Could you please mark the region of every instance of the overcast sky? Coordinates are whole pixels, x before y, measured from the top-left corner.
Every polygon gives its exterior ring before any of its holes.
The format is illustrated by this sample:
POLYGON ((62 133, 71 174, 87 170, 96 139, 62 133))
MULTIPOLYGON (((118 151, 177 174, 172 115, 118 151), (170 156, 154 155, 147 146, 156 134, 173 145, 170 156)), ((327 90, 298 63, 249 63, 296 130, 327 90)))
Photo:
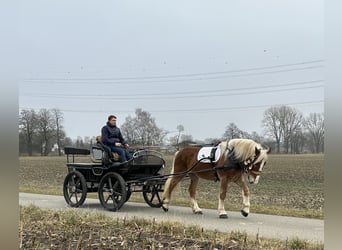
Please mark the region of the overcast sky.
POLYGON ((126 116, 133 115, 136 108, 141 108, 151 113, 160 127, 173 132, 178 124, 185 126, 185 133, 190 134, 196 139, 222 136, 227 125, 233 121, 240 128, 249 132, 255 131, 262 133, 261 121, 264 110, 273 105, 291 105, 306 114, 313 112, 323 112, 324 104, 323 72, 324 68, 323 39, 323 1, 309 0, 296 1, 292 0, 224 1, 59 1, 21 1, 22 18, 21 49, 24 76, 19 86, 19 108, 60 108, 64 113, 66 135, 75 138, 79 136, 93 136, 99 134, 109 114, 117 114, 119 125, 123 123, 126 116))

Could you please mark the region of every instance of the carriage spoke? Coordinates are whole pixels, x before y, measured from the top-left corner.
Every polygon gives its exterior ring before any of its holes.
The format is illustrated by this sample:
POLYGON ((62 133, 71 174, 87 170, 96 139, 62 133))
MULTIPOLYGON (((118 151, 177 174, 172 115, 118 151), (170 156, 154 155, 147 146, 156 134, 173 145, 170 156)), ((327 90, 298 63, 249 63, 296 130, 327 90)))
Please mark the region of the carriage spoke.
POLYGON ((75 184, 76 187, 79 186, 81 180, 79 178, 75 184))
POLYGON ((113 188, 112 183, 112 181, 110 177, 108 179, 109 189, 112 189, 113 188))
POLYGON ((113 195, 120 196, 121 196, 123 195, 119 192, 115 191, 113 191, 113 195))
POLYGON ((152 190, 152 195, 150 199, 150 202, 152 202, 154 198, 156 193, 153 191, 152 190))
POLYGON ((74 175, 70 177, 72 178, 70 180, 72 185, 74 186, 75 184, 75 176, 74 175))
POLYGON ((156 195, 158 199, 158 202, 161 202, 162 201, 158 191, 156 191, 156 195))
POLYGON ((79 202, 78 198, 77 193, 75 193, 76 203, 78 203, 79 202))
POLYGON ((69 199, 70 201, 74 193, 72 191, 69 196, 69 199))
POLYGON ((108 195, 107 199, 105 201, 106 205, 111 197, 111 195, 108 195))
POLYGON ((117 182, 115 182, 114 186, 112 188, 113 190, 117 190, 115 189, 117 188, 119 183, 117 182))

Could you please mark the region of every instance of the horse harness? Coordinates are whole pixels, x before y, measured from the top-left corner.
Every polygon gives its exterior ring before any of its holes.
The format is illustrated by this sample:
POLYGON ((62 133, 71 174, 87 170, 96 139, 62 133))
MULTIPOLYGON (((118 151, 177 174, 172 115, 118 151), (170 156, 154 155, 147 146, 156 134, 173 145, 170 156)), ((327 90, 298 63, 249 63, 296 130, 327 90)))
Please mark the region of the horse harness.
POLYGON ((246 160, 242 162, 238 162, 235 157, 235 155, 234 148, 230 149, 227 144, 227 146, 224 152, 224 154, 226 150, 228 153, 226 161, 224 165, 222 166, 215 166, 214 159, 215 161, 215 153, 218 147, 214 147, 211 151, 209 158, 213 167, 215 178, 215 182, 219 181, 219 177, 217 171, 218 170, 223 170, 238 169, 243 170, 247 175, 249 179, 249 174, 252 173, 258 175, 262 172, 260 171, 253 170, 253 168, 254 164, 258 157, 256 155, 253 160, 251 157, 246 160))

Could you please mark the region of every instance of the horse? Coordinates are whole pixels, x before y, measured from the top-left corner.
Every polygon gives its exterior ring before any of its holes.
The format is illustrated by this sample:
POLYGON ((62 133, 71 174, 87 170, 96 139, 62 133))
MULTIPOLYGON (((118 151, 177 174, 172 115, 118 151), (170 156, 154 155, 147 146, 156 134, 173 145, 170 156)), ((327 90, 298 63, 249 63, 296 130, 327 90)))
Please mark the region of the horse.
POLYGON ((229 217, 224 207, 224 201, 226 197, 228 183, 233 182, 237 184, 242 189, 243 207, 240 213, 246 218, 250 211, 250 192, 245 179, 251 184, 258 184, 261 173, 268 159, 268 155, 271 151, 271 148, 264 148, 258 143, 250 139, 232 139, 230 140, 222 141, 215 147, 210 150, 215 149, 220 152, 214 157, 212 150, 210 156, 205 157, 199 155, 200 149, 204 147, 196 146, 188 146, 176 152, 173 161, 171 173, 166 182, 162 198, 163 200, 162 209, 166 212, 168 211, 172 192, 179 182, 186 176, 190 177, 189 193, 190 195, 190 202, 193 213, 202 215, 202 211, 197 202, 195 197, 196 193, 196 189, 200 178, 207 180, 220 181, 220 186, 218 208, 219 218, 225 219, 229 217))

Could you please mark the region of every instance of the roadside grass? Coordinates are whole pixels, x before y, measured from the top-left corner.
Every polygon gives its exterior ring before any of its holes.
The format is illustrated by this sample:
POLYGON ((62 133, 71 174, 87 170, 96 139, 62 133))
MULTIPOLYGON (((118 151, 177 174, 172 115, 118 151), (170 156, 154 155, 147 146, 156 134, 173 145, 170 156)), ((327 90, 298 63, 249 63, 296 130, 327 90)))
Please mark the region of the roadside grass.
MULTIPOLYGON (((324 155, 318 155, 309 154, 301 155, 281 155, 271 154, 268 163, 261 176, 259 184, 255 185, 249 185, 251 194, 251 213, 259 213, 323 219, 324 215, 324 184, 323 165, 324 155)), ((66 157, 51 156, 47 157, 20 157, 19 160, 20 165, 19 170, 19 191, 24 192, 62 195, 62 187, 64 179, 67 173, 67 169, 65 165, 66 157)), ((218 204, 219 182, 213 182, 200 180, 197 195, 198 202, 201 207, 206 208, 216 209, 218 204)), ((232 183, 228 188, 228 191, 225 205, 226 211, 239 211, 242 206, 242 202, 241 189, 232 183)), ((189 195, 187 190, 189 185, 189 179, 184 179, 172 194, 171 209, 173 205, 189 206, 189 195)), ((161 172, 165 174, 170 174, 173 156, 171 155, 165 155, 166 166, 161 172)), ((133 193, 129 201, 144 202, 141 193, 133 193)), ((91 160, 86 157, 77 157, 74 161, 83 162, 88 162, 91 160)), ((87 197, 93 198, 97 198, 97 194, 90 193, 87 197)))
POLYGON ((129 219, 125 218, 114 218, 98 213, 81 211, 76 209, 58 210, 48 210, 39 208, 33 205, 27 206, 20 206, 19 239, 19 248, 22 249, 232 249, 236 250, 263 249, 280 249, 293 250, 297 249, 310 250, 319 250, 324 248, 323 243, 313 243, 296 238, 286 240, 270 239, 259 237, 259 235, 249 235, 245 232, 235 231, 228 233, 206 230, 198 226, 185 226, 180 223, 174 222, 166 222, 136 218, 129 219))

